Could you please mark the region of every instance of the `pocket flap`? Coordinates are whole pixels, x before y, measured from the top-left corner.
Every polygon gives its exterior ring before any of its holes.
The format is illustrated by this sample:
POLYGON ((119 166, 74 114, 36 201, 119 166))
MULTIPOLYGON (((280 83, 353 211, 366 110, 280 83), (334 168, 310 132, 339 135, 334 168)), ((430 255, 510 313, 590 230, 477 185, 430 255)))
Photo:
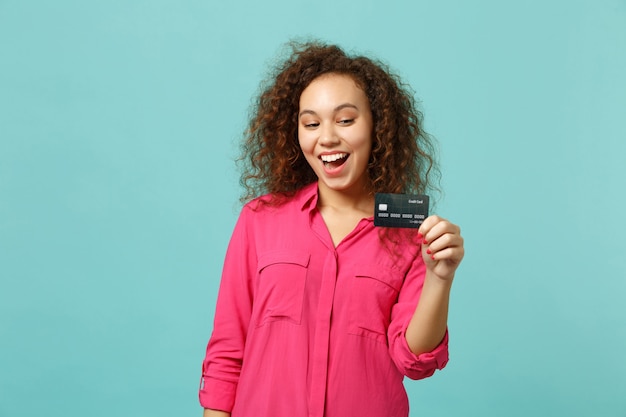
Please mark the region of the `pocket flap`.
POLYGON ((390 287, 396 291, 399 292, 403 283, 404 275, 400 271, 379 265, 368 264, 366 265, 360 265, 356 268, 356 272, 355 276, 358 278, 369 278, 374 279, 390 287))
POLYGON ((258 272, 262 271, 265 267, 275 264, 295 264, 304 267, 308 267, 310 256, 308 252, 303 251, 283 250, 278 251, 272 251, 260 255, 258 259, 258 272))

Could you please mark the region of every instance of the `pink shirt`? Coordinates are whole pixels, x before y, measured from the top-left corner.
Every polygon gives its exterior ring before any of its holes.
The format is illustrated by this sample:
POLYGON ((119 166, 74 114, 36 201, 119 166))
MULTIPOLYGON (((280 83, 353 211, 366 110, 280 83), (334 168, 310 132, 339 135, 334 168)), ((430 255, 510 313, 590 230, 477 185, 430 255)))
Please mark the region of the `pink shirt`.
POLYGON ((217 303, 214 327, 204 362, 199 396, 202 407, 233 412, 231 417, 344 417, 349 416, 408 417, 408 400, 402 378, 422 379, 444 367, 448 359, 448 336, 433 351, 416 356, 409 350, 404 334, 420 296, 426 269, 415 244, 400 243, 392 256, 381 240, 372 218, 362 219, 353 231, 335 248, 317 207, 317 183, 305 187, 284 205, 253 210, 254 202, 244 207, 236 225, 227 253, 217 303))

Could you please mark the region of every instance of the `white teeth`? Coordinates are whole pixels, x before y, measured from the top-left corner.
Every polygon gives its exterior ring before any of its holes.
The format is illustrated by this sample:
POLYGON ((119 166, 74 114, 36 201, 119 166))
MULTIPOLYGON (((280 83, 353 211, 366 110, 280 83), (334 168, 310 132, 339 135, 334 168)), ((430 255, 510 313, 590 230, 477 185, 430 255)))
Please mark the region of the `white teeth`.
POLYGON ((336 153, 338 154, 325 155, 321 155, 320 157, 323 162, 333 162, 346 157, 349 154, 345 153, 336 153))

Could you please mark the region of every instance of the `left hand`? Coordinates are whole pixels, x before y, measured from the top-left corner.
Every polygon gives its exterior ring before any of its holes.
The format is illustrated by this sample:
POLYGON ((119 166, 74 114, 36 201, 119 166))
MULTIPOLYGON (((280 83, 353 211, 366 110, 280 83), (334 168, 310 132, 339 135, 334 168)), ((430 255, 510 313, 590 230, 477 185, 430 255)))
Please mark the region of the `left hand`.
POLYGON ((441 279, 451 281, 454 277, 456 270, 464 256, 464 240, 461 236, 460 231, 460 227, 440 217, 434 215, 428 217, 422 224, 418 230, 419 235, 423 236, 422 245, 422 256, 428 270, 441 279))

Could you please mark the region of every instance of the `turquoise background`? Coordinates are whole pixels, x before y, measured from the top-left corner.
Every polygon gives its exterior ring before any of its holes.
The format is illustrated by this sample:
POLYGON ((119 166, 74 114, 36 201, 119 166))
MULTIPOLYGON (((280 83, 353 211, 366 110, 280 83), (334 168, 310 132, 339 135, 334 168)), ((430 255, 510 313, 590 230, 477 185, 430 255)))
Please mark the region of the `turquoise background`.
POLYGON ((412 85, 423 106, 426 127, 440 142, 444 190, 437 212, 462 225, 468 254, 456 278, 451 311, 451 361, 446 370, 427 380, 407 383, 414 416, 626 416, 626 246, 624 242, 626 163, 626 1, 385 1, 215 1, 211 0, 95 1, 0 1, 0 416, 200 416, 197 394, 201 362, 212 325, 213 309, 225 248, 238 212, 238 175, 233 162, 252 96, 281 44, 294 37, 314 36, 385 60, 412 85))

